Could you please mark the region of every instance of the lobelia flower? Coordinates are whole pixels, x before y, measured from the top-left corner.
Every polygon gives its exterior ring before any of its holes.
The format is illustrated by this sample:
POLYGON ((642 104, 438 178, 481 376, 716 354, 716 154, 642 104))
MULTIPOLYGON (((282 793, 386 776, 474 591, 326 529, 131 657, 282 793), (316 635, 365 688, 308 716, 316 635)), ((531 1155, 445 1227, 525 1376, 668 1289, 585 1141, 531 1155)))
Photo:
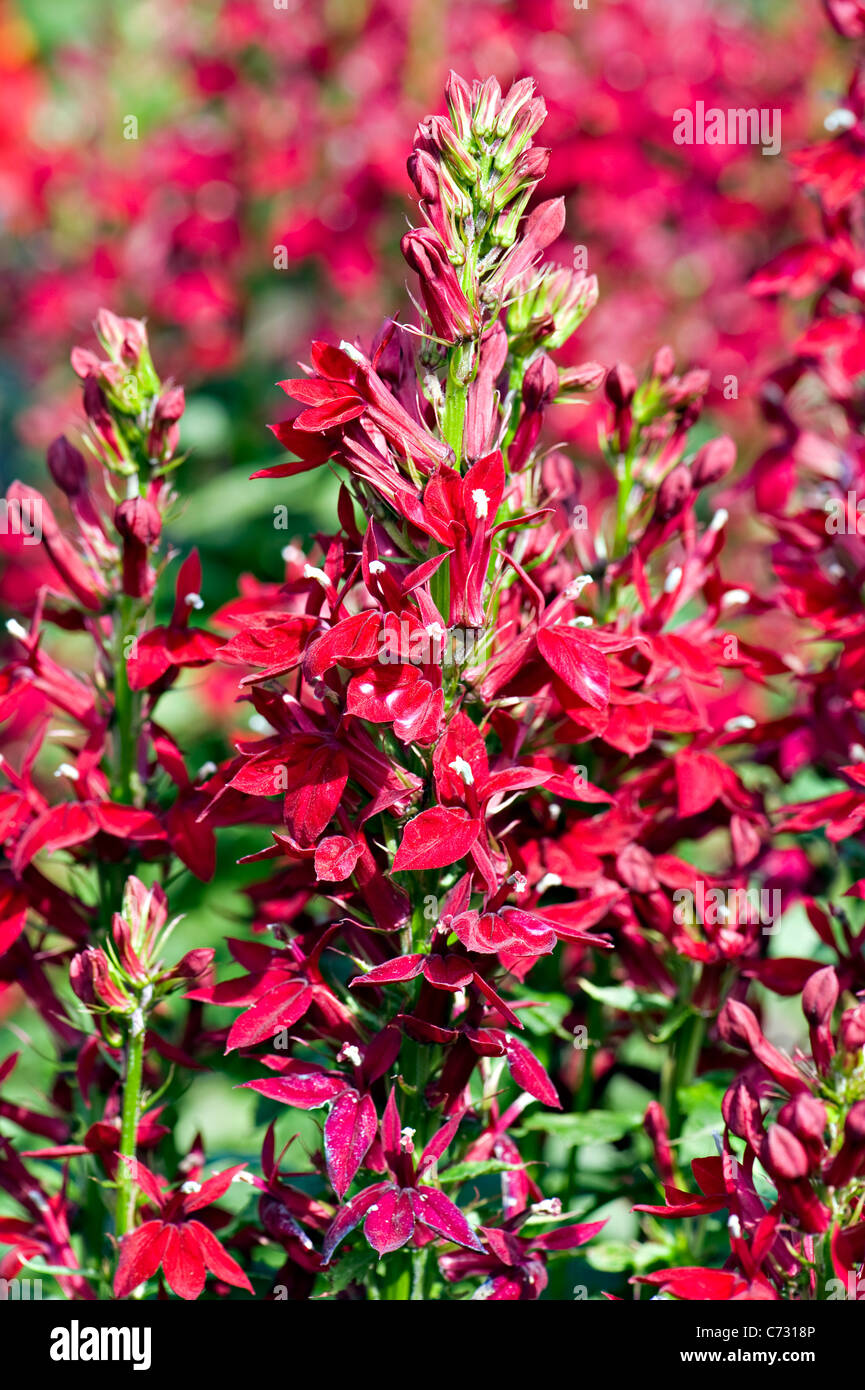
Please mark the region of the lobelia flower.
POLYGON ((124 1299, 161 1268, 169 1288, 186 1301, 196 1300, 203 1290, 208 1272, 220 1281, 253 1293, 252 1286, 240 1267, 209 1228, 193 1215, 219 1199, 246 1165, 235 1165, 201 1183, 189 1178, 172 1192, 139 1160, 123 1160, 129 1165, 134 1181, 158 1214, 124 1237, 114 1283, 114 1296, 124 1299))
POLYGON ((460 1116, 451 1119, 434 1134, 415 1165, 411 1135, 401 1128, 395 1093, 391 1091, 381 1124, 382 1151, 391 1179, 365 1188, 340 1209, 326 1235, 322 1253, 325 1263, 329 1262, 338 1244, 363 1220, 364 1236, 380 1256, 399 1249, 414 1237, 416 1243, 436 1236, 473 1250, 482 1251, 479 1239, 458 1207, 439 1190, 421 1181, 445 1153, 457 1130, 460 1116))

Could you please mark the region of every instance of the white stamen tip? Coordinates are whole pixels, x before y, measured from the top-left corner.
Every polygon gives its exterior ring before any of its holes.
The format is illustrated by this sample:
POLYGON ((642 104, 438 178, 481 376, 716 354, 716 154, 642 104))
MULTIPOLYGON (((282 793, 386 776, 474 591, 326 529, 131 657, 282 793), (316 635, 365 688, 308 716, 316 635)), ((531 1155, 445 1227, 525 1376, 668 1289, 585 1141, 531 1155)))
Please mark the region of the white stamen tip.
POLYGON ((748 591, 744 589, 731 589, 724 594, 721 600, 721 604, 722 608, 727 608, 748 602, 750 598, 748 591))
POLYGON ((856 123, 856 118, 853 112, 848 109, 841 107, 835 109, 827 115, 824 121, 824 127, 830 134, 851 129, 856 123))
POLYGON ((365 359, 359 349, 346 340, 341 340, 339 345, 340 349, 356 363, 359 365, 365 365, 365 359))
POLYGON ((729 518, 729 514, 726 509, 720 508, 712 517, 708 530, 713 533, 721 530, 726 524, 729 518))
POLYGON ((255 732, 265 735, 269 735, 277 732, 274 728, 260 713, 256 712, 250 716, 248 723, 250 729, 255 732))
POLYGON ((448 766, 461 778, 466 785, 474 785, 474 777, 471 766, 466 760, 458 755, 448 766))
POLYGON ((548 888, 562 886, 562 878, 557 874, 549 872, 542 877, 536 886, 536 891, 540 894, 548 888))
POLYGON ((369 563, 369 570, 370 574, 377 575, 384 573, 386 570, 386 565, 381 560, 374 560, 369 563))
POLYGON ((683 572, 681 566, 675 566, 668 574, 664 583, 664 592, 668 594, 675 592, 681 581, 683 572))
POLYGON ((490 498, 487 493, 482 489, 474 489, 472 492, 472 499, 474 503, 476 516, 479 520, 488 516, 490 498))
POLYGON ((303 569, 303 577, 307 579, 314 579, 324 587, 329 588, 331 581, 323 570, 307 563, 303 569))
POLYGON ((62 762, 54 772, 54 776, 59 778, 64 776, 74 781, 79 780, 80 775, 76 767, 68 763, 62 762))
POLYGON ((186 1195, 198 1194, 202 1189, 202 1185, 196 1181, 192 1180, 186 1180, 181 1186, 181 1192, 186 1195))
POLYGON ((13 618, 9 618, 6 622, 5 626, 8 633, 12 636, 23 641, 27 640, 28 635, 27 631, 20 622, 13 618))
POLYGON ((552 1216, 560 1216, 562 1209, 562 1204, 560 1199, 556 1198, 551 1198, 532 1205, 531 1208, 532 1213, 541 1216, 547 1215, 552 1216))
POLYGON ((204 607, 204 602, 200 594, 193 592, 186 595, 184 601, 186 605, 198 611, 204 607))

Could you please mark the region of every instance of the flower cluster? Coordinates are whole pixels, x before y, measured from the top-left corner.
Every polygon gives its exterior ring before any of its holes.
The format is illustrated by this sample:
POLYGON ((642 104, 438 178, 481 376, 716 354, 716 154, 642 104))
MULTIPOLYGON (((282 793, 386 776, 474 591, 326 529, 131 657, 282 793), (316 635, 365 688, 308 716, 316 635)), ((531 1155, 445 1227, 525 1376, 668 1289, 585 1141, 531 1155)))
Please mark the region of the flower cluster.
POLYGON ((856 1298, 865 1257, 865 973, 854 899, 861 898, 860 563, 857 535, 818 526, 813 479, 856 490, 859 209, 863 157, 857 77, 830 142, 797 158, 824 203, 826 241, 789 250, 754 282, 758 298, 792 287, 816 296, 811 323, 763 392, 764 412, 780 438, 738 479, 736 442, 711 423, 709 370, 681 367, 669 346, 605 368, 581 348, 600 290, 565 245, 565 199, 543 196, 545 105, 531 79, 468 81, 451 71, 442 113, 419 122, 408 163, 417 209, 402 242, 412 306, 364 337, 316 337, 298 375, 282 381, 289 413, 270 428, 285 453, 255 470, 256 479, 335 478, 333 524, 287 546, 278 582, 246 575, 204 626, 201 561, 187 554, 170 584, 185 393, 157 375, 143 322, 101 311, 95 324, 102 354, 76 348, 89 458, 64 436, 47 450, 58 508, 24 482, 11 485, 5 508, 20 519, 21 599, 0 681, 5 747, 0 805, 9 863, 0 872, 0 1008, 25 1006, 57 1048, 50 1090, 37 1104, 14 1099, 29 1064, 24 1051, 3 1063, 0 1119, 41 1146, 1 1139, 0 1184, 22 1214, 0 1218, 4 1278, 48 1267, 68 1298, 113 1296, 531 1300, 564 1286, 554 1264, 615 1276, 679 1299, 830 1298, 832 1278, 856 1298), (183 1088, 204 1077, 231 1085, 231 1104, 264 1134, 209 1174, 207 1124, 183 1109, 183 1088), (562 418, 591 411, 598 452, 578 462, 553 439, 562 418), (775 1043, 774 1002, 799 995, 811 1053, 775 1043), (178 710, 224 700, 203 766, 178 710), (755 523, 775 530, 769 575, 736 543, 755 523), (630 1245, 606 1240, 611 1191, 633 1207, 630 1245), (814 933, 810 952, 774 935, 788 913, 814 933), (809 801, 808 763, 846 784, 809 801), (721 1136, 707 1159, 697 1121, 708 1109, 721 1136), (672 1220, 708 1217, 708 1247, 672 1220), (813 660, 814 632, 838 649, 813 660), (681 1177, 694 1143, 694 1194, 681 1177), (849 910, 823 901, 846 888, 849 910))
POLYGON ((725 1138, 720 1157, 695 1160, 691 1166, 700 1191, 696 1196, 665 1182, 666 1206, 640 1205, 636 1209, 658 1218, 687 1218, 727 1210, 731 1253, 725 1269, 686 1268, 662 1269, 636 1278, 680 1299, 790 1299, 861 1296, 859 1277, 865 1258, 865 1221, 861 1218, 865 1196, 865 1004, 845 1009, 835 1033, 831 1024, 840 993, 836 970, 828 966, 815 970, 802 992, 802 1007, 810 1032, 811 1056, 791 1059, 767 1041, 751 1008, 732 998, 726 1002, 717 1022, 723 1041, 750 1054, 750 1061, 724 1097, 725 1138), (758 1171, 772 1182, 772 1197, 757 1180, 758 1171), (744 1141, 740 1153, 732 1139, 744 1141), (775 1118, 766 1126, 769 1109, 775 1118), (787 1098, 778 1106, 777 1093, 787 1098))

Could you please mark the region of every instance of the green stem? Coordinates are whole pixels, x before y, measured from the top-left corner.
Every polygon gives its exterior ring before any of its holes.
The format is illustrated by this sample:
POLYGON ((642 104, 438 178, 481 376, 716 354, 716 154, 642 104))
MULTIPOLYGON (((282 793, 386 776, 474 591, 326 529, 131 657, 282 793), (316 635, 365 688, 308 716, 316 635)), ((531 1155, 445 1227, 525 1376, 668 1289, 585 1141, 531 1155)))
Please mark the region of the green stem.
POLYGON ((140 1117, 145 1030, 143 1015, 137 1009, 132 1018, 127 1048, 126 1065, 122 1104, 120 1146, 121 1159, 129 1159, 130 1163, 121 1162, 118 1169, 116 1224, 117 1239, 130 1232, 134 1225, 137 1189, 134 1179, 134 1164, 136 1157, 137 1130, 140 1117))
POLYGON ((133 800, 133 782, 136 760, 136 697, 129 684, 126 647, 127 639, 133 636, 134 612, 132 602, 125 596, 120 602, 114 658, 114 712, 117 741, 117 752, 112 793, 113 799, 129 805, 133 800))
POLYGON ((468 386, 467 377, 471 367, 474 350, 474 343, 455 345, 449 355, 442 428, 443 439, 454 450, 456 471, 461 472, 464 428, 468 386))
POLYGON ((671 1140, 679 1137, 682 1117, 679 1102, 679 1091, 692 1082, 699 1057, 705 1031, 705 1020, 698 1014, 694 1013, 675 1034, 662 1070, 661 1100, 668 1118, 671 1140))
POLYGON ((413 1251, 412 1260, 412 1275, 410 1301, 425 1301, 425 1283, 427 1263, 427 1258, 429 1246, 413 1251))
POLYGON ((404 1251, 392 1252, 386 1257, 385 1266, 385 1276, 381 1296, 383 1301, 410 1301, 412 1294, 412 1266, 410 1257, 404 1251))
POLYGON ((616 522, 613 546, 613 559, 621 558, 627 549, 627 508, 630 497, 632 484, 633 452, 629 449, 624 457, 622 475, 619 479, 617 499, 616 522))

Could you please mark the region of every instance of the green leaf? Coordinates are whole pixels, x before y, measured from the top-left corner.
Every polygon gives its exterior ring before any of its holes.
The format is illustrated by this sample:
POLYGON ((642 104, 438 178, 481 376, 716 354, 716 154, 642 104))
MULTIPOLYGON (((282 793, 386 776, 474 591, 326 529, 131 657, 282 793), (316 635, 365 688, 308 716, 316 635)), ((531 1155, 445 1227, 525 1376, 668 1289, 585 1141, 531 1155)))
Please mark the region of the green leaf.
POLYGON ((566 1115, 538 1113, 530 1116, 523 1121, 523 1130, 547 1132, 571 1146, 617 1142, 642 1124, 642 1115, 637 1112, 616 1113, 602 1110, 590 1111, 566 1115))
POLYGON ((684 1005, 668 1015, 661 1027, 650 1035, 651 1042, 658 1045, 668 1042, 689 1018, 694 1014, 689 1005, 684 1005))
POLYGON ((362 1248, 344 1255, 337 1264, 326 1271, 328 1278, 328 1293, 332 1295, 342 1292, 353 1282, 362 1283, 375 1267, 378 1262, 378 1256, 369 1248, 362 1248))
POLYGON ((540 1037, 548 1037, 551 1033, 563 1040, 572 1041, 572 1035, 562 1027, 562 1020, 571 1011, 573 1004, 571 999, 561 993, 543 993, 525 988, 516 990, 516 997, 532 1000, 533 1008, 521 1011, 521 1017, 527 1033, 540 1037))
POLYGON ((617 1010, 628 1013, 659 1012, 668 1013, 672 1006, 672 1001, 662 994, 640 992, 629 986, 599 986, 582 977, 579 982, 582 989, 591 997, 617 1010))
POLYGON ((523 1165, 510 1163, 500 1160, 486 1160, 484 1161, 467 1161, 454 1164, 438 1176, 440 1183, 463 1182, 493 1174, 519 1170, 523 1165))
POLYGON ((666 1258, 668 1252, 665 1246, 655 1242, 629 1243, 622 1241, 608 1241, 588 1246, 583 1256, 592 1268, 605 1273, 622 1273, 630 1270, 641 1271, 657 1261, 666 1258))

